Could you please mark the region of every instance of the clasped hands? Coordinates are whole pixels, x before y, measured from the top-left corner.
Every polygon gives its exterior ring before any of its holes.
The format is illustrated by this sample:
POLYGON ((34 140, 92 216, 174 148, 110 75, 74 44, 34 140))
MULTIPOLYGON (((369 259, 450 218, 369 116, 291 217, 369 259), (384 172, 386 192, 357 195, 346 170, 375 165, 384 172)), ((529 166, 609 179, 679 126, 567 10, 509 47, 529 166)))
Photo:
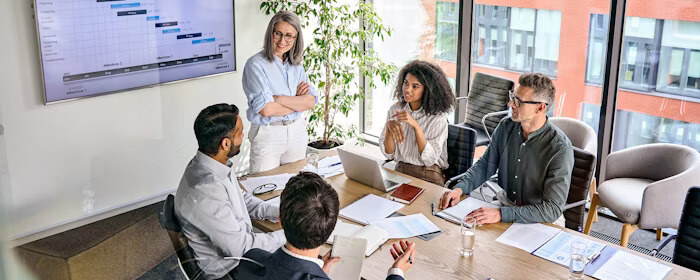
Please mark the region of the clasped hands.
POLYGON ((387 123, 387 137, 391 137, 396 142, 401 143, 405 141, 405 136, 401 124, 402 122, 407 124, 414 129, 419 126, 416 120, 412 117, 410 113, 406 111, 397 111, 390 119, 387 123))

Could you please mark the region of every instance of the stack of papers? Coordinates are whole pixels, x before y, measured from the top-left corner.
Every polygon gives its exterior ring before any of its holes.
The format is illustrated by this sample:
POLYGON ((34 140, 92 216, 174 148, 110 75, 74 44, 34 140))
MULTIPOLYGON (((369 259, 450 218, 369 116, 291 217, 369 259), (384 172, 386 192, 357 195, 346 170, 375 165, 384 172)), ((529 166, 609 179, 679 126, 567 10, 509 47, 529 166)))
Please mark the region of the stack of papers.
MULTIPOLYGON (((314 173, 316 173, 323 178, 326 178, 345 173, 344 172, 344 169, 339 156, 333 156, 327 157, 319 160, 318 165, 318 171, 314 173)), ((307 164, 302 171, 314 172, 315 168, 311 165, 307 164)))
POLYGON ((463 219, 470 213, 475 210, 482 207, 489 208, 498 208, 498 206, 493 204, 489 203, 470 197, 469 197, 452 207, 447 208, 442 211, 435 214, 437 216, 450 221, 460 224, 463 219))
POLYGON ((388 232, 390 238, 406 238, 440 231, 440 229, 422 214, 415 214, 406 216, 388 218, 373 222, 370 224, 381 228, 388 232))
POLYGON ((247 178, 246 180, 238 181, 248 193, 252 193, 256 188, 262 185, 270 183, 276 185, 276 190, 280 190, 285 188, 286 184, 292 177, 297 174, 280 174, 278 175, 264 176, 247 178))
POLYGON ((585 238, 562 231, 534 252, 533 254, 544 259, 554 262, 567 267, 570 265, 571 245, 574 242, 583 242, 587 247, 586 257, 590 258, 594 255, 601 252, 605 246, 604 244, 585 238))
POLYGON ((345 207, 339 211, 339 215, 342 217, 361 224, 367 225, 374 221, 378 221, 387 217, 404 206, 404 204, 386 199, 373 194, 369 194, 345 207))
POLYGON ((530 253, 532 253, 560 232, 561 232, 561 229, 540 224, 522 224, 514 223, 500 236, 496 240, 497 242, 518 248, 530 253))

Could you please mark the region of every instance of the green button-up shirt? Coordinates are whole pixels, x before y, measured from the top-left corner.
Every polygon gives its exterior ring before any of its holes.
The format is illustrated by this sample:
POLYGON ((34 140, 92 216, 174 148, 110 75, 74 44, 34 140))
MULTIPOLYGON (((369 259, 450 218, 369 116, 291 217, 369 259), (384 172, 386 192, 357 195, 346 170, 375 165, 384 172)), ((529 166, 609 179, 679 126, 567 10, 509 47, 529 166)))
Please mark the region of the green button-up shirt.
POLYGON ((467 172, 466 176, 462 177, 456 186, 462 189, 464 193, 468 193, 482 184, 498 171, 498 184, 506 191, 508 196, 517 206, 500 208, 502 222, 534 223, 541 222, 553 222, 562 215, 569 191, 574 160, 572 145, 566 135, 547 120, 543 126, 529 135, 527 139, 523 138, 522 125, 507 118, 500 123, 494 132, 490 144, 485 153, 467 172))

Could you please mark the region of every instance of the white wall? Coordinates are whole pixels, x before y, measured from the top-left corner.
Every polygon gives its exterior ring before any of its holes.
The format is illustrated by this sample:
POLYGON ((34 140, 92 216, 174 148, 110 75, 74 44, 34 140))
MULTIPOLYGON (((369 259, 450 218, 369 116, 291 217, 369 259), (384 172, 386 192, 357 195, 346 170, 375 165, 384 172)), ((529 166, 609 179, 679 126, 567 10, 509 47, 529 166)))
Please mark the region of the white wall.
MULTIPOLYGON (((45 106, 43 102, 42 82, 35 26, 29 0, 1 0, 0 5, 0 33, 3 42, 0 46, 0 111, 5 129, 5 141, 10 181, 10 206, 12 210, 10 236, 19 244, 130 209, 121 207, 140 200, 149 199, 130 208, 163 198, 163 194, 176 188, 185 165, 196 151, 196 143, 192 129, 193 121, 199 111, 209 105, 223 102, 236 104, 244 112, 247 101, 241 89, 242 69, 247 58, 261 49, 263 33, 270 17, 262 14, 258 8, 260 2, 252 0, 235 0, 237 73, 200 79, 163 86, 45 106)), ((247 155, 248 144, 246 139, 241 155, 247 155)), ((238 161, 247 165, 247 156, 239 156, 238 161)), ((250 125, 242 114, 246 130, 250 125)))

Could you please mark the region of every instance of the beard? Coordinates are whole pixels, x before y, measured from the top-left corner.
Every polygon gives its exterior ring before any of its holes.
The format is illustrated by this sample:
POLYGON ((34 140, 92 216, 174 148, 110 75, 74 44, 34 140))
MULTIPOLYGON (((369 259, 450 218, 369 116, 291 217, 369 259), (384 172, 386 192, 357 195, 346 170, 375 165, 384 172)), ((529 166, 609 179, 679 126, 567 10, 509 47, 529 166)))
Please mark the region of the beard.
POLYGON ((235 146, 231 148, 227 155, 228 158, 231 158, 239 154, 240 152, 240 144, 239 146, 235 146))

